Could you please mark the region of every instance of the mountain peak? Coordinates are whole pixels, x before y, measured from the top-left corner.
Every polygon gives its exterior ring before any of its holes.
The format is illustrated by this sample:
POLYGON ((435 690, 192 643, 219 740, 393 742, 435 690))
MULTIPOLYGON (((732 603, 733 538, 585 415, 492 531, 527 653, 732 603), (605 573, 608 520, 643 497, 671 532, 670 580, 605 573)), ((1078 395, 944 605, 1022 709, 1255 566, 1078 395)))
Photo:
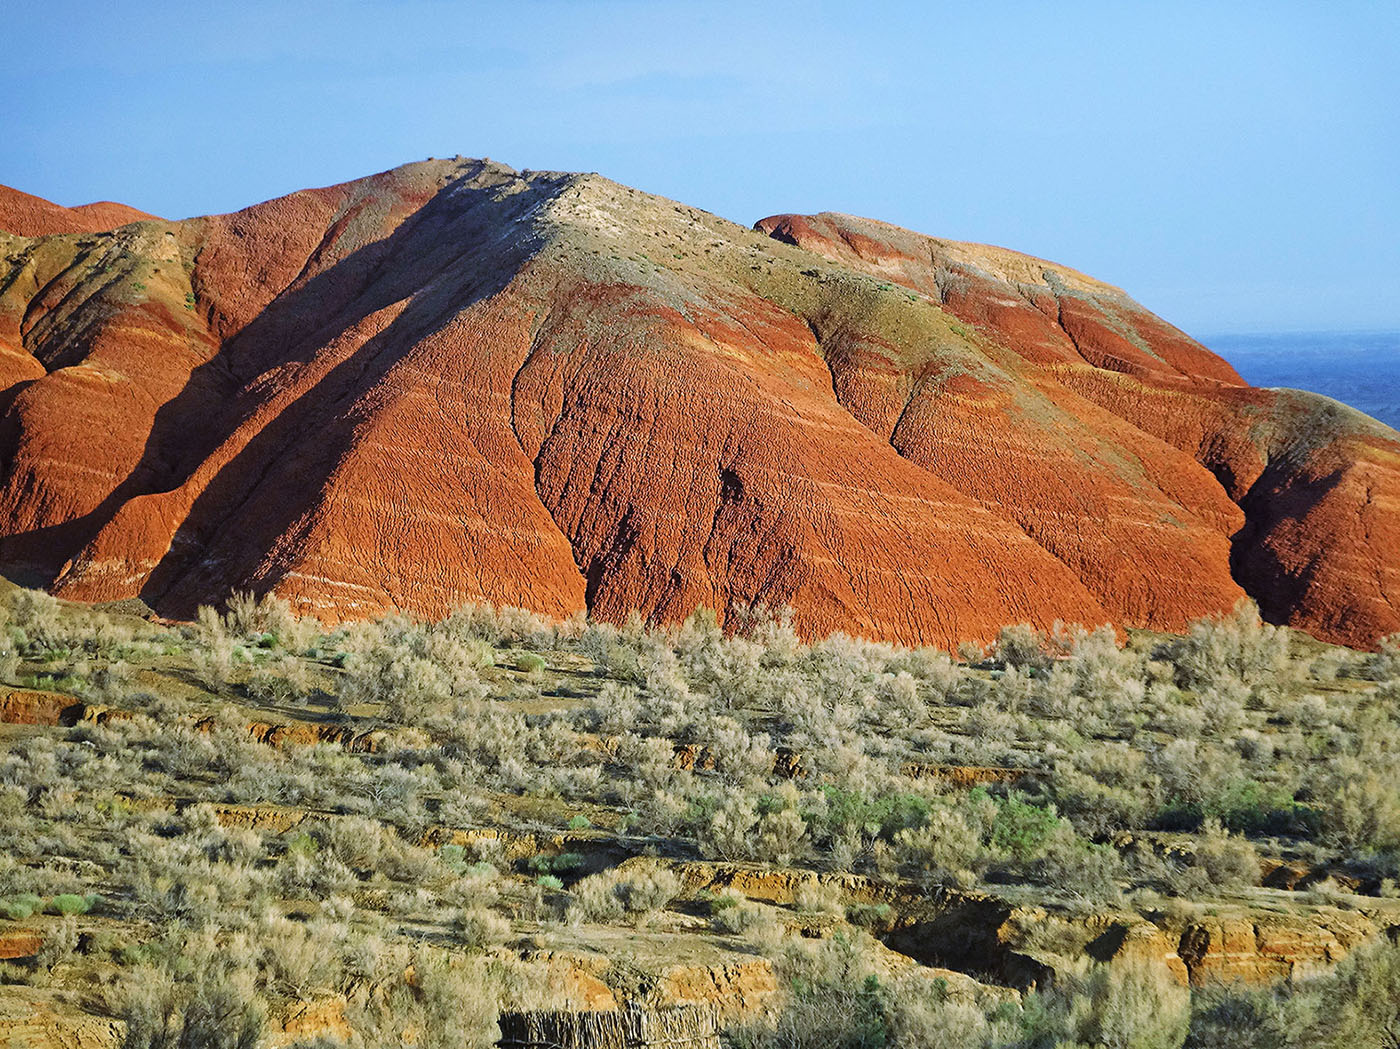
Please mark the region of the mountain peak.
MULTIPOLYGON (((327 621, 399 609, 430 616, 479 598, 556 615, 681 619, 699 605, 793 604, 800 628, 944 645, 988 638, 1005 622, 1107 622, 1170 629, 1254 595, 1271 618, 1363 645, 1400 627, 1400 443, 1319 397, 1249 388, 1229 365, 1115 288, 1060 265, 1000 248, 949 241, 838 213, 770 216, 752 229, 592 174, 519 171, 489 160, 425 160, 347 183, 286 195, 234 213, 95 234, 81 249, 61 235, 24 241, 0 262, 0 561, 80 600, 140 596, 167 614, 184 615, 234 589, 274 590, 327 621)), ((0 196, 0 215, 46 215, 51 228, 80 210, 0 196)))

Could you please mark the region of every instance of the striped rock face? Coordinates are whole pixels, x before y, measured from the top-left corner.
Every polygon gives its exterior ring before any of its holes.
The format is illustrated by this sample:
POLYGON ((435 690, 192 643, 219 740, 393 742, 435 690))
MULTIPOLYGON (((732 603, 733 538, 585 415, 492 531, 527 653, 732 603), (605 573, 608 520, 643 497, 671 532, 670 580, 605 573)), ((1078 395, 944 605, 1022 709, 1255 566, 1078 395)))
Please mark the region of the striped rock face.
POLYGON ((620 620, 634 608, 659 621, 755 601, 792 604, 800 629, 943 645, 990 638, 1004 622, 1106 622, 1170 629, 1254 595, 1270 618, 1359 646, 1400 628, 1400 434, 1321 396, 1249 388, 1228 365, 1118 291, 1066 268, 1001 249, 947 242, 846 215, 775 216, 751 230, 592 175, 516 172, 487 161, 423 161, 345 185, 294 194, 232 214, 165 223, 106 205, 67 210, 20 194, 1 195, 0 326, 0 563, 75 600, 139 597, 177 617, 236 588, 275 591, 328 622, 400 609, 435 617, 470 599, 620 620))

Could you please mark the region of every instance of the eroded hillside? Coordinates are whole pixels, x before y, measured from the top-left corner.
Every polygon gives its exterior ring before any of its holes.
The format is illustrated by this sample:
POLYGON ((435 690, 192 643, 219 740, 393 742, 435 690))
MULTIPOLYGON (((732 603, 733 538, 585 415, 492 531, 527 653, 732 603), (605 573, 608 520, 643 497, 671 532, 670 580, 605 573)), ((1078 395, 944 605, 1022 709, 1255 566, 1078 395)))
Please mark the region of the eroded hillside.
POLYGON ((1400 441, 1392 431, 1321 397, 1250 389, 1227 365, 1113 289, 1069 270, 1004 250, 952 244, 845 217, 767 219, 757 232, 592 175, 517 172, 487 161, 423 161, 349 184, 282 197, 229 216, 134 223, 109 232, 0 237, 0 365, 3 400, 0 558, 15 572, 85 601, 137 596, 177 616, 238 586, 278 592, 327 622, 401 609, 436 616, 478 597, 558 616, 581 610, 618 621, 634 608, 657 621, 753 601, 793 605, 802 630, 945 644, 991 638, 1003 622, 1106 622, 1171 629, 1253 594, 1269 615, 1333 640, 1367 645, 1400 627, 1400 441))

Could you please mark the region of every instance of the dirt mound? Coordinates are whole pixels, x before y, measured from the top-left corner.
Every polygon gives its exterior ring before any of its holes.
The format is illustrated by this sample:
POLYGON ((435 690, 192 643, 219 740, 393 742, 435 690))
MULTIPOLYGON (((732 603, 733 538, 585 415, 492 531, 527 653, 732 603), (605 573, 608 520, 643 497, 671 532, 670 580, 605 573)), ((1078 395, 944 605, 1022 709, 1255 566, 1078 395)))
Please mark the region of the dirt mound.
POLYGON ((156 217, 132 207, 111 201, 96 202, 72 208, 67 208, 44 199, 0 185, 0 231, 26 237, 63 233, 85 233, 112 230, 123 225, 156 217))
POLYGON ((139 596, 165 614, 184 615, 236 588, 273 589, 327 621, 402 609, 434 616, 478 598, 547 612, 679 619, 701 604, 728 611, 737 601, 793 604, 805 632, 844 631, 910 642, 986 641, 1004 622, 1107 621, 1172 629, 1254 593, 1271 616, 1356 644, 1400 628, 1400 441, 1393 432, 1324 399, 1250 389, 1225 363, 1105 284, 1010 251, 941 242, 876 223, 830 216, 765 220, 758 232, 591 175, 519 172, 482 160, 420 162, 344 185, 294 194, 225 216, 132 225, 102 235, 0 238, 0 562, 47 579, 61 595, 94 601, 139 596))

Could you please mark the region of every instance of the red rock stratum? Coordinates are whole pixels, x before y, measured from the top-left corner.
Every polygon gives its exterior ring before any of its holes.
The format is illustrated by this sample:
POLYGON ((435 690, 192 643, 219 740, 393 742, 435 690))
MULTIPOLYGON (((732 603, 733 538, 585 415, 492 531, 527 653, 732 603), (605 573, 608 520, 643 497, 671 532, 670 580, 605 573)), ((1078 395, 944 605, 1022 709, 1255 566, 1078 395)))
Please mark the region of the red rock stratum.
POLYGON ((990 637, 1004 622, 1113 622, 1171 629, 1253 594, 1270 618, 1360 645, 1400 628, 1400 434, 1319 395, 1249 388, 1227 364, 1113 288, 1057 265, 996 248, 954 243, 843 215, 771 217, 751 230, 592 175, 516 172, 488 161, 423 161, 345 185, 296 193, 232 214, 167 223, 109 205, 67 210, 9 190, 1 194, 0 324, 0 562, 76 600, 139 597, 176 616, 238 588, 272 589, 327 621, 402 609, 436 616, 470 599, 618 619, 634 608, 662 620, 746 600, 793 604, 801 628, 943 644, 990 637))

